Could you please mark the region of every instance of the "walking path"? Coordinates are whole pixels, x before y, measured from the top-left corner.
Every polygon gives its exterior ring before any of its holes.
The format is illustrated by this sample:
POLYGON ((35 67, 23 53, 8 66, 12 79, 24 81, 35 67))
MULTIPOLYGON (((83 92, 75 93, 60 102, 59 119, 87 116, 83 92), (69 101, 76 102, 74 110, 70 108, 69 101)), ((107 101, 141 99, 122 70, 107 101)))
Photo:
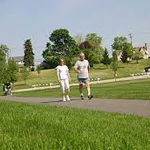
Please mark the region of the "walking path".
POLYGON ((150 118, 150 101, 148 100, 138 100, 112 99, 99 99, 85 100, 83 101, 78 98, 74 98, 70 101, 66 102, 62 102, 59 98, 43 98, 27 97, 23 97, 5 96, 1 96, 0 99, 11 101, 21 102, 28 103, 48 105, 66 106, 71 107, 85 109, 98 110, 106 112, 116 112, 128 114, 132 114, 150 118))
MULTIPOLYGON (((128 77, 120 78, 115 79, 117 80, 113 79, 109 79, 105 80, 95 81, 90 82, 91 84, 95 84, 108 83, 118 81, 125 81, 139 79, 150 78, 150 74, 145 74, 147 75, 137 76, 128 77)), ((11 92, 21 92, 28 91, 41 90, 45 89, 58 88, 61 86, 57 85, 55 86, 51 86, 41 87, 37 87, 25 89, 14 90, 11 92)), ((69 86, 76 86, 79 84, 72 84, 69 86)))

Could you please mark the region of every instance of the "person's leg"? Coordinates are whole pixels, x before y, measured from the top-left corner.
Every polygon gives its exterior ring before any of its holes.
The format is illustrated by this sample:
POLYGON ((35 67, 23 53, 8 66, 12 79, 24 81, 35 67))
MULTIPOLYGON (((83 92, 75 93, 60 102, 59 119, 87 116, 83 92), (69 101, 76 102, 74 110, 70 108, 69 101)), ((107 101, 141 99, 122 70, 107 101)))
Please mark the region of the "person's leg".
POLYGON ((83 94, 83 84, 79 84, 79 90, 80 94, 83 94))
POLYGON ((70 98, 69 96, 70 90, 69 80, 67 78, 65 81, 65 88, 66 96, 66 100, 68 100, 69 102, 70 98))
POLYGON ((81 100, 84 100, 83 89, 83 84, 81 83, 79 83, 79 89, 81 100))
POLYGON ((7 93, 6 91, 7 95, 6 93, 7 97, 9 94, 9 89, 7 87, 7 93))
POLYGON ((85 85, 86 83, 86 86, 88 94, 88 99, 92 99, 93 97, 91 94, 90 82, 88 81, 86 81, 85 85))
POLYGON ((65 101, 66 101, 65 94, 65 84, 64 80, 61 80, 60 82, 62 94, 62 100, 65 101))
POLYGON ((12 89, 10 87, 10 95, 12 95, 12 89))

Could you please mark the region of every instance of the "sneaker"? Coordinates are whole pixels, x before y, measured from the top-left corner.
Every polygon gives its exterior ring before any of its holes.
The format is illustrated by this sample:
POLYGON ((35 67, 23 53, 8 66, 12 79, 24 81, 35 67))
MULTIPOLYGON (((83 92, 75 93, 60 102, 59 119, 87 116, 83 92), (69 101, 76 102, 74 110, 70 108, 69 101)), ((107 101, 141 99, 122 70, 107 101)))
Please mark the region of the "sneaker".
POLYGON ((66 98, 64 96, 62 101, 65 102, 66 102, 66 98))
POLYGON ((89 95, 88 98, 90 101, 93 97, 93 95, 89 95))
POLYGON ((66 99, 68 101, 70 101, 70 98, 67 94, 66 99))
POLYGON ((81 100, 84 100, 84 96, 81 95, 81 100))

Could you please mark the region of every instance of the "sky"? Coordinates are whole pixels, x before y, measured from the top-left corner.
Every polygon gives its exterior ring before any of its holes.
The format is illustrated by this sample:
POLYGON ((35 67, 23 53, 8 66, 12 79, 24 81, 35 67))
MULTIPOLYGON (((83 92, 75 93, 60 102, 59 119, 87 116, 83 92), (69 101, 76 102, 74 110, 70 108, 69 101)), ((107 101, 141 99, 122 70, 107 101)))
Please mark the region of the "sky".
POLYGON ((24 52, 23 45, 26 39, 31 39, 33 46, 36 59, 42 59, 42 52, 45 48, 46 43, 49 41, 49 37, 52 32, 56 29, 65 28, 69 30, 71 36, 74 36, 80 34, 84 36, 89 33, 96 33, 103 38, 103 46, 107 48, 111 54, 111 45, 115 36, 125 36, 129 39, 129 34, 132 33, 133 37, 133 42, 134 46, 142 46, 146 43, 150 44, 150 1, 148 0, 0 0, 0 44, 6 44, 10 49, 10 56, 23 56, 24 52))

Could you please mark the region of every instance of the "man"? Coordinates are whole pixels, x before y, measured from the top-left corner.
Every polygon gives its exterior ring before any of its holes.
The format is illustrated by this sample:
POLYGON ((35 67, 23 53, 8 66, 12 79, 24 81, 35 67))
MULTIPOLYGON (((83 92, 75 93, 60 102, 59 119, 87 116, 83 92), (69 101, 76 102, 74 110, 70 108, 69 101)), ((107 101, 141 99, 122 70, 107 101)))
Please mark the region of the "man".
POLYGON ((85 59, 85 57, 84 53, 80 53, 79 58, 80 58, 76 63, 74 67, 75 67, 75 71, 76 71, 79 83, 79 93, 80 91, 81 100, 84 100, 83 89, 83 84, 85 84, 87 89, 88 94, 88 98, 89 100, 93 98, 93 96, 91 94, 89 79, 90 79, 89 75, 89 71, 90 67, 88 60, 85 59))
POLYGON ((62 98, 63 102, 67 101, 65 100, 70 101, 69 93, 70 91, 70 87, 69 82, 71 82, 71 80, 68 67, 65 65, 64 64, 64 60, 62 59, 60 59, 60 65, 56 67, 57 73, 58 82, 59 82, 61 87, 62 93, 62 98))

